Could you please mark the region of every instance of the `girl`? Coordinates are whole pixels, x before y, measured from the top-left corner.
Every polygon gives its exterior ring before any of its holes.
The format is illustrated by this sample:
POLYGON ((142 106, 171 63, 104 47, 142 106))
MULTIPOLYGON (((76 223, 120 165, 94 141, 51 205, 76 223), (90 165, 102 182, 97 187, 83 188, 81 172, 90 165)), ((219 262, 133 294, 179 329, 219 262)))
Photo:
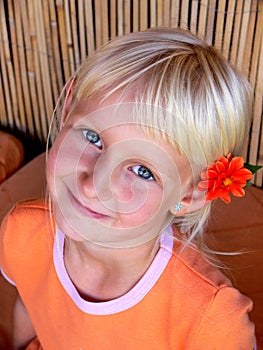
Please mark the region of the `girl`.
POLYGON ((253 349, 255 342, 253 324, 249 321, 248 314, 252 307, 251 301, 234 289, 229 282, 207 259, 203 252, 202 235, 211 204, 210 198, 220 197, 229 202, 229 192, 241 196, 245 182, 252 175, 244 168, 242 159, 228 154, 238 155, 244 139, 249 113, 249 89, 246 82, 215 49, 188 32, 177 29, 158 28, 121 37, 110 43, 88 59, 66 86, 63 106, 54 118, 53 129, 59 129, 48 157, 46 174, 51 202, 50 207, 41 201, 18 204, 11 212, 2 225, 1 248, 1 268, 4 275, 17 287, 19 295, 14 312, 14 343, 16 349, 28 345, 28 349, 101 349, 253 349), (213 176, 207 179, 202 171, 208 167, 213 176))

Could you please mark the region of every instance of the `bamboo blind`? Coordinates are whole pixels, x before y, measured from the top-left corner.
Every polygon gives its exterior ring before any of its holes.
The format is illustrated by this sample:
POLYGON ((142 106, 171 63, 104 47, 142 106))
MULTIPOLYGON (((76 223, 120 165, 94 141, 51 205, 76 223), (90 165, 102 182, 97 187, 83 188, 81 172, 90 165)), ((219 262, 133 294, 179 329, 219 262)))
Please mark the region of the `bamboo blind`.
MULTIPOLYGON (((263 71, 263 35, 262 31, 263 17, 263 0, 258 0, 0 0, 0 126, 7 126, 28 132, 44 142, 47 136, 49 122, 56 101, 65 82, 86 56, 111 38, 125 33, 162 25, 188 28, 193 32, 200 35, 223 52, 229 61, 241 69, 250 82, 254 90, 254 109, 249 142, 246 146, 248 162, 255 164, 263 164, 263 134, 262 111, 263 71)), ((263 188, 263 175, 261 170, 255 178, 255 184, 263 188)))

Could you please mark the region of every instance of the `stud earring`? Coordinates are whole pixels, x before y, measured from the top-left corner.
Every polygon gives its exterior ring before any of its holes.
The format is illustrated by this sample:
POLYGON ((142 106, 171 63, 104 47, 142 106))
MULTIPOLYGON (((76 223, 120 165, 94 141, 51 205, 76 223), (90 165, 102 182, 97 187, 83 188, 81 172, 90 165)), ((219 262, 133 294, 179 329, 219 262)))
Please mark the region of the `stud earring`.
POLYGON ((177 212, 181 211, 183 209, 183 205, 180 203, 179 203, 175 205, 174 210, 177 212))

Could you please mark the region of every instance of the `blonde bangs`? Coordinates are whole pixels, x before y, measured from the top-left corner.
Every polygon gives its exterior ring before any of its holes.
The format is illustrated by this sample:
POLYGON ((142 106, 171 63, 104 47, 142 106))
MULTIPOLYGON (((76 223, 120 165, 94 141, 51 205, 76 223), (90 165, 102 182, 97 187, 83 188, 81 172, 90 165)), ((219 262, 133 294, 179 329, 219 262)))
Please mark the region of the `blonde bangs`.
POLYGON ((120 93, 120 101, 125 99, 126 92, 135 89, 135 100, 139 107, 134 119, 143 125, 150 125, 158 135, 169 139, 169 142, 175 143, 192 161, 205 166, 221 156, 228 153, 239 154, 245 135, 249 113, 249 86, 243 77, 231 67, 227 61, 213 48, 186 31, 168 29, 161 29, 131 34, 120 38, 109 44, 90 57, 78 73, 76 87, 76 99, 80 99, 97 95, 103 100, 115 93, 120 93))

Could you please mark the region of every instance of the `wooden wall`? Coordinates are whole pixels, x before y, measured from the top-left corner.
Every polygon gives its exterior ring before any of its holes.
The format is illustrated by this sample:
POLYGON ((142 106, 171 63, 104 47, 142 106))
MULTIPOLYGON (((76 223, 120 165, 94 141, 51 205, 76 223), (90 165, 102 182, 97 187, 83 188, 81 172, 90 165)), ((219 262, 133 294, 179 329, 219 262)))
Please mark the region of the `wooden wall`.
MULTIPOLYGON (((247 160, 254 164, 263 164, 262 92, 263 88, 263 46, 262 42, 263 0, 0 0, 0 127, 19 130, 44 143, 47 135, 49 122, 56 100, 65 82, 88 54, 111 38, 132 31, 136 31, 158 25, 178 26, 191 29, 191 31, 205 37, 207 41, 219 48, 230 61, 241 69, 249 80, 254 90, 255 98, 253 119, 247 151, 247 160)), ((263 176, 261 170, 255 179, 255 184, 263 188, 263 176)))

